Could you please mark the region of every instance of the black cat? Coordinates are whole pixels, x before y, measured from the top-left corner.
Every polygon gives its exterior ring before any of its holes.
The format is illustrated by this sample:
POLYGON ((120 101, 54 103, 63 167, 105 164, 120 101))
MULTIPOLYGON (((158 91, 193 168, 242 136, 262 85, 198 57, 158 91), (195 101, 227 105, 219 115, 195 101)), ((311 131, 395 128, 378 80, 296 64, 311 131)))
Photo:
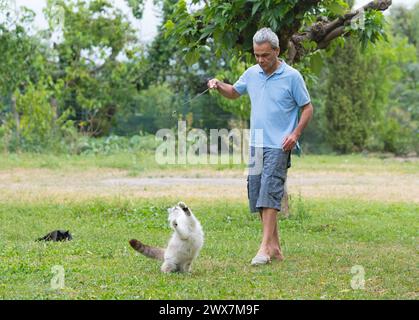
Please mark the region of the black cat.
POLYGON ((72 240, 72 236, 69 231, 68 229, 67 231, 61 230, 55 230, 40 238, 35 241, 61 241, 72 240))

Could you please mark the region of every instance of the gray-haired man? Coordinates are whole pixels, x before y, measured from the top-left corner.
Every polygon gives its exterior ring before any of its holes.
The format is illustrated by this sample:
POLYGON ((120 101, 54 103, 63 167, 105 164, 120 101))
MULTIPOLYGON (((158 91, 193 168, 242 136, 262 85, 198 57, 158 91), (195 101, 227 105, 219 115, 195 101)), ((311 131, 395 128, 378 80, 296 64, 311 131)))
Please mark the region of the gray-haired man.
POLYGON ((209 88, 216 89, 224 96, 230 99, 235 99, 248 92, 251 101, 250 138, 251 155, 261 164, 261 172, 253 173, 249 171, 248 182, 248 193, 250 209, 253 212, 259 212, 262 221, 263 235, 259 250, 252 260, 252 265, 258 265, 270 263, 271 259, 284 260, 279 241, 277 218, 277 212, 280 210, 288 168, 290 164, 290 154, 292 149, 298 146, 298 140, 311 118, 313 113, 313 107, 303 79, 299 72, 278 58, 280 51, 278 37, 270 28, 262 28, 254 35, 253 42, 254 54, 258 64, 248 68, 233 86, 212 78, 208 83, 209 88), (298 114, 301 109, 301 116, 298 121, 298 114), (262 131, 262 135, 255 134, 258 131, 262 131))

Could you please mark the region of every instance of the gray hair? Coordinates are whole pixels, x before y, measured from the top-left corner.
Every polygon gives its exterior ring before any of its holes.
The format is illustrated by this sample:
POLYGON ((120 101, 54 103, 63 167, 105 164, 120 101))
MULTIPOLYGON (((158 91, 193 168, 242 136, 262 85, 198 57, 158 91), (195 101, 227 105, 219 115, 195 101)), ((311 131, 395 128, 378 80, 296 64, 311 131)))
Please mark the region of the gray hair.
POLYGON ((269 28, 262 28, 256 32, 253 38, 253 43, 260 44, 267 42, 269 42, 271 45, 273 49, 279 48, 279 40, 277 35, 269 28))

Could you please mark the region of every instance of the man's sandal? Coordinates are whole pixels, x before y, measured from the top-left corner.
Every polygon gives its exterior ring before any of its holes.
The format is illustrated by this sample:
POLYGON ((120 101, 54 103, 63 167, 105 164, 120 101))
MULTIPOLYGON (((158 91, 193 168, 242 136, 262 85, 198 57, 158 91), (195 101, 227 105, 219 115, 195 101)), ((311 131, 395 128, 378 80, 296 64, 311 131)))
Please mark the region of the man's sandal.
POLYGON ((260 254, 258 254, 252 259, 251 264, 252 266, 263 265, 271 263, 271 261, 270 257, 265 256, 260 254))

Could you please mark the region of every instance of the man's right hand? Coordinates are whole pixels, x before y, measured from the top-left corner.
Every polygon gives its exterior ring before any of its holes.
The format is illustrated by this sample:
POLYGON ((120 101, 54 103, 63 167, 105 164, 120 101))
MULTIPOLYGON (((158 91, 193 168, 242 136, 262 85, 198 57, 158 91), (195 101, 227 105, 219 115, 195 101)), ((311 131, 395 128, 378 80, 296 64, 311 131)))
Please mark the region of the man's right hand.
POLYGON ((225 97, 231 99, 235 99, 239 97, 240 96, 233 86, 229 84, 227 84, 219 80, 214 78, 214 79, 209 80, 207 84, 209 89, 217 89, 218 92, 225 97))
POLYGON ((207 84, 208 88, 211 89, 218 89, 218 86, 219 80, 214 78, 214 79, 209 80, 207 84))

